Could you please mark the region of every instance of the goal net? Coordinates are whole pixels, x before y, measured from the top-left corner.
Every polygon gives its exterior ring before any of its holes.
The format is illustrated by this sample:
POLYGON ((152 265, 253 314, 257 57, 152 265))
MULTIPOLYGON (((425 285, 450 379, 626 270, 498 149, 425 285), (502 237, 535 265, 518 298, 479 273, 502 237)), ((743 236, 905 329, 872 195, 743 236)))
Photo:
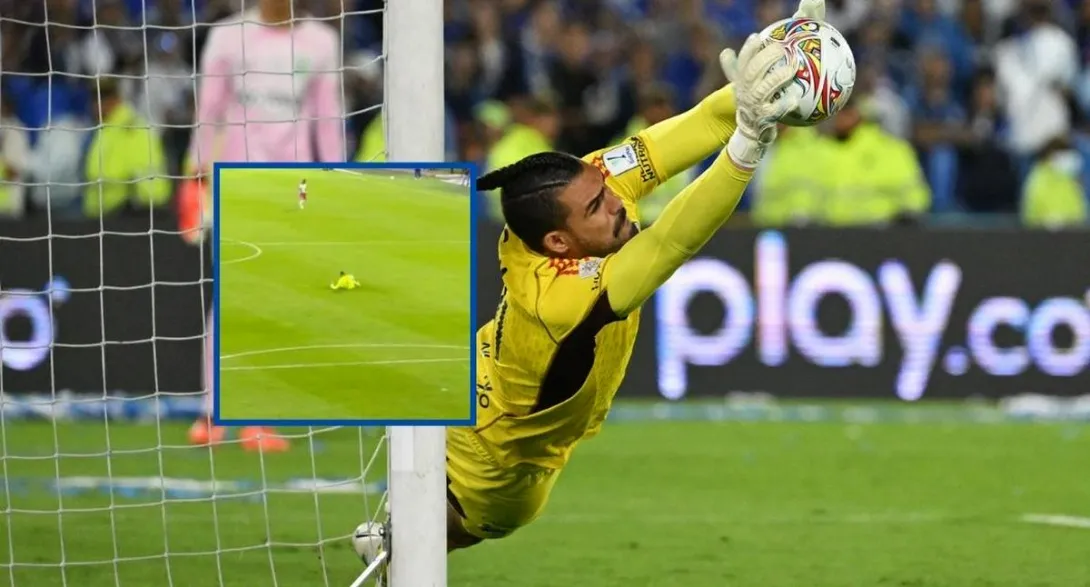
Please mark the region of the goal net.
MULTIPOLYGON (((443 161, 442 6, 440 0, 371 1, 233 0, 52 0, 6 4, 0 19, 0 423, 0 587, 347 585, 370 584, 350 540, 358 523, 389 521, 392 528, 391 584, 395 587, 432 587, 446 585, 443 429, 320 426, 276 429, 290 444, 287 451, 246 450, 238 429, 213 444, 194 444, 189 429, 205 415, 213 266, 209 245, 187 242, 175 197, 197 172, 187 159, 188 146, 201 128, 196 110, 198 88, 220 73, 203 75, 199 57, 215 22, 243 10, 252 15, 288 6, 294 27, 313 20, 335 32, 337 99, 347 155, 351 158, 369 113, 381 110, 384 120, 384 151, 389 161, 443 161)), ((315 64, 287 59, 294 86, 305 94, 315 64)), ((242 54, 259 55, 268 48, 243 35, 242 54)), ((316 115, 291 106, 295 122, 316 115)), ((256 73, 246 64, 232 85, 256 73)), ((238 100, 255 100, 256 93, 239 92, 238 100)))

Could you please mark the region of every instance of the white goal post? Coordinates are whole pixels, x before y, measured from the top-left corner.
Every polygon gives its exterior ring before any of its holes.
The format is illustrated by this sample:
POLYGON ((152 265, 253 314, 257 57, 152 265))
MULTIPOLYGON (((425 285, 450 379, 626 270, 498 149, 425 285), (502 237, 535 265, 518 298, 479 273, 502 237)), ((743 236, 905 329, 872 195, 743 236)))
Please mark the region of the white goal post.
MULTIPOLYGON (((393 0, 386 4, 386 62, 385 109, 388 159, 395 162, 438 162, 444 160, 444 102, 443 0, 393 0)), ((437 427, 389 427, 389 498, 392 533, 390 580, 392 587, 446 587, 446 538, 445 429, 437 427)))

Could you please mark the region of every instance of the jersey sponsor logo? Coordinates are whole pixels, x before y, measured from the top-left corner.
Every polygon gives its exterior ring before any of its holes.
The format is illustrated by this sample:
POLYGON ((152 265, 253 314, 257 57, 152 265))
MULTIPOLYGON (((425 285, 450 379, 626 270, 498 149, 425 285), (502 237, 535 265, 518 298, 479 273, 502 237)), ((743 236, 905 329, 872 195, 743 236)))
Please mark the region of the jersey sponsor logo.
POLYGON ((637 168, 639 164, 636 153, 632 144, 625 144, 607 151, 602 155, 603 165, 611 176, 619 176, 627 172, 637 168))
POLYGON ((657 176, 652 165, 646 145, 640 137, 633 137, 630 141, 640 172, 641 181, 647 183, 655 180, 657 176))

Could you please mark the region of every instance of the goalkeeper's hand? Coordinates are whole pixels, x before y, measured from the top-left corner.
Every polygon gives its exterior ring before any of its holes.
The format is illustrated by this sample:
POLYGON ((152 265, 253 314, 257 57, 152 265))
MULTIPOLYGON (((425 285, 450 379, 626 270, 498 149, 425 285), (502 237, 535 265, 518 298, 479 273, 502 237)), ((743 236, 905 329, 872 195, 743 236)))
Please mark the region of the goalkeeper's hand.
POLYGON ((792 18, 807 18, 821 21, 825 20, 826 9, 824 0, 801 0, 795 13, 792 18))
POLYGON ((741 167, 752 169, 758 165, 766 150, 775 140, 779 121, 785 114, 797 106, 795 98, 782 91, 793 81, 797 68, 794 55, 781 43, 752 34, 737 54, 731 49, 724 50, 720 55, 720 63, 727 78, 734 84, 736 100, 736 116, 737 128, 727 145, 727 150, 733 161, 741 167))

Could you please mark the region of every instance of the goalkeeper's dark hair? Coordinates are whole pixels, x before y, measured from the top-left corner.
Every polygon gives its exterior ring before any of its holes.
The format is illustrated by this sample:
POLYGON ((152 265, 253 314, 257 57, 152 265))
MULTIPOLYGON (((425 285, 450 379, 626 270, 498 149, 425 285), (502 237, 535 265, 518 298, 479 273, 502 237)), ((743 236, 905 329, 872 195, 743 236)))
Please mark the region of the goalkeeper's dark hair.
POLYGON ((546 152, 528 156, 513 164, 482 175, 476 182, 477 189, 481 191, 500 190, 500 198, 504 219, 512 232, 537 253, 545 254, 543 240, 545 235, 565 225, 568 209, 558 199, 559 193, 582 172, 584 167, 581 160, 571 155, 558 152, 546 152))

